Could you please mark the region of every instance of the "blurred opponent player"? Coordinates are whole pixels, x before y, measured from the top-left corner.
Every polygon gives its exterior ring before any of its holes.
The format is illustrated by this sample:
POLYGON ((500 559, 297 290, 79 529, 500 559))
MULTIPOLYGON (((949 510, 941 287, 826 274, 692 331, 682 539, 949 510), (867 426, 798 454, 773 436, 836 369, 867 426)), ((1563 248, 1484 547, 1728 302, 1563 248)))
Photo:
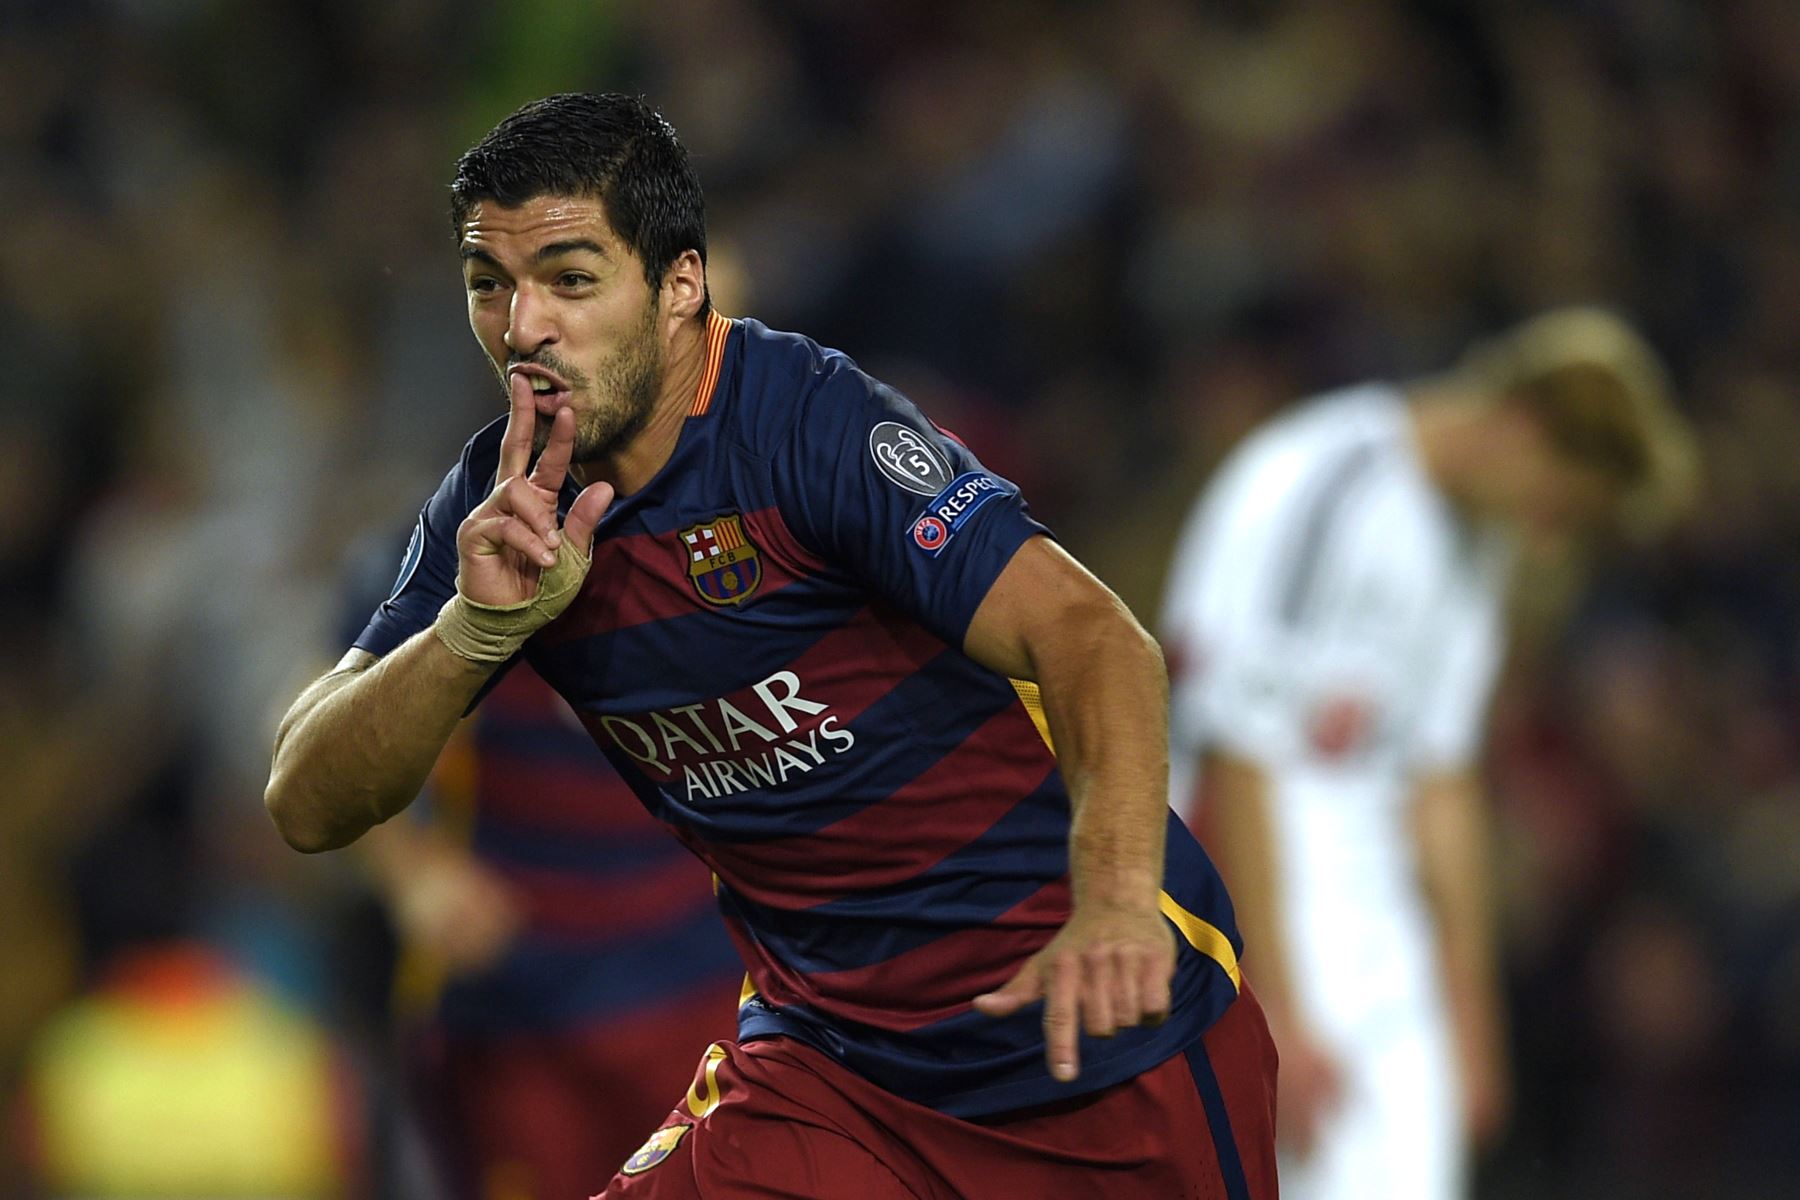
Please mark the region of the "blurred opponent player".
MULTIPOLYGON (((606 1178, 659 1125, 707 1044, 733 1031, 742 968, 714 909, 708 872, 643 809, 565 704, 530 668, 520 664, 503 677, 448 743, 421 802, 365 839, 370 864, 403 946, 394 992, 408 1068, 406 1081, 451 1194, 471 1200, 520 1200, 585 1195, 595 1178, 606 1178)), ((373 598, 356 604, 356 635, 391 581, 384 575, 373 598)), ((403 580, 415 564, 418 536, 402 562, 403 580)))
POLYGON ((463 710, 520 653, 567 699, 636 794, 716 875, 718 903, 754 983, 734 1040, 710 1048, 685 1099, 605 1190, 608 1197, 1170 1197, 1273 1197, 1273 1057, 1261 1011, 1241 981, 1231 907, 1208 859, 1166 804, 1167 680, 1155 645, 1112 594, 1045 536, 1014 487, 842 354, 709 308, 702 197, 683 148, 661 115, 630 96, 564 95, 526 105, 463 157, 452 193, 472 330, 510 392, 510 414, 476 434, 424 512, 421 561, 338 667, 297 699, 280 731, 266 802, 280 832, 297 849, 343 846, 406 806, 463 710))
POLYGON ((1372 384, 1325 395, 1265 425, 1227 459, 1194 510, 1171 566, 1161 633, 1175 663, 1173 795, 1179 808, 1205 798, 1199 821, 1236 898, 1257 982, 1281 1056, 1282 1187, 1289 1200, 1439 1200, 1463 1194, 1467 1140, 1491 1137, 1504 1122, 1507 1092, 1482 802, 1476 768, 1486 704, 1503 653, 1503 604, 1518 536, 1567 537, 1619 526, 1640 536, 1656 532, 1687 498, 1692 474, 1690 441, 1655 355, 1622 321, 1592 309, 1549 313, 1472 352, 1453 374, 1406 387, 1372 384))

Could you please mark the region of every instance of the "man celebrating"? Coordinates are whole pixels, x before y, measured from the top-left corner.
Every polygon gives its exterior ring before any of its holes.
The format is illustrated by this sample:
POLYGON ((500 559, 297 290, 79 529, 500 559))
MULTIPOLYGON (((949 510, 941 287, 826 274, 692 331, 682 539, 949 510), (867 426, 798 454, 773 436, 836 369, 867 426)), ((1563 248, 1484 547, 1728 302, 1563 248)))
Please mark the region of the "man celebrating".
POLYGON ((1033 522, 1015 488, 837 351, 710 310, 702 201, 684 149, 660 115, 630 96, 561 95, 525 106, 462 157, 452 191, 472 328, 510 394, 510 414, 476 434, 423 513, 418 549, 343 663, 304 692, 281 725, 266 803, 284 838, 307 852, 343 846, 409 803, 456 722, 505 664, 522 655, 566 698, 644 804, 713 870, 720 910, 750 972, 737 1040, 708 1050, 686 1099, 608 1186, 606 1196, 995 1196, 1273 1196, 1273 1051, 1253 996, 1242 990, 1230 904, 1206 856, 1166 807, 1166 681, 1155 645, 1114 597, 1033 522))

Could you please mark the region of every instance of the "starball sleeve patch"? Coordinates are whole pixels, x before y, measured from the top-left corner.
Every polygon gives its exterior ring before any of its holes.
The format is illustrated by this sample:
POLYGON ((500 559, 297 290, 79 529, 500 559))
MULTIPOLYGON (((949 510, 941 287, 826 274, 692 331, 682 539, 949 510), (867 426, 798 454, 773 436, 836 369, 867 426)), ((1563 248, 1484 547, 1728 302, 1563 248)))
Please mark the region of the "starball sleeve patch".
POLYGON ((870 430, 868 442, 871 456, 881 474, 892 483, 919 495, 934 496, 951 480, 952 468, 942 452, 917 430, 894 421, 883 421, 870 430))

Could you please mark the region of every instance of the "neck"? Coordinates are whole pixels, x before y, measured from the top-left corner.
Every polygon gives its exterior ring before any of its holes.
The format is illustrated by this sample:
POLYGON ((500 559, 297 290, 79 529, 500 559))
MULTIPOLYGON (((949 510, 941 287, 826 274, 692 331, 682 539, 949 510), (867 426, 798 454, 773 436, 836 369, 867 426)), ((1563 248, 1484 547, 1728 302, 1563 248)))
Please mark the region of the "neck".
POLYGON ((1489 409, 1474 395, 1453 383, 1427 383, 1408 389, 1408 412, 1414 441, 1424 471, 1436 490, 1463 516, 1472 516, 1477 502, 1470 483, 1484 468, 1484 457, 1492 449, 1487 445, 1486 424, 1489 409))
POLYGON ((571 473, 583 487, 600 479, 612 483, 619 497, 628 496, 642 489, 670 459, 693 405, 705 361, 708 321, 702 318, 680 321, 665 347, 663 379, 646 423, 629 442, 596 461, 572 466, 571 473))

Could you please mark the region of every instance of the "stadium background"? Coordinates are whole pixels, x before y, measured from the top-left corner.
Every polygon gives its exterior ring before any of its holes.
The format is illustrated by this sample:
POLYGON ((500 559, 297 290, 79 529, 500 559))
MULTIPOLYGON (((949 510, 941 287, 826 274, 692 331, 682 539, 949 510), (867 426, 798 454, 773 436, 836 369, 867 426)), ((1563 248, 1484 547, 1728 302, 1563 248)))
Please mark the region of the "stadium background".
MULTIPOLYGON (((331 658, 345 553, 360 538, 394 536, 498 396, 465 329, 444 200, 453 155, 524 98, 570 88, 641 90, 666 110, 691 148, 708 193, 720 306, 842 346, 976 446, 1140 613, 1152 613, 1171 534, 1209 467, 1246 427, 1295 396, 1339 382, 1446 366, 1467 339, 1548 304, 1599 300, 1637 317, 1670 356, 1707 458, 1704 503, 1665 553, 1532 571, 1492 742, 1518 1092, 1512 1133, 1481 1170, 1482 1197, 1776 1197, 1800 1192, 1800 432, 1800 10, 1789 0, 1117 0, 1111 3, 659 0, 617 4, 524 0, 7 0, 0 12, 0 575, 0 1082, 10 1116, 0 1194, 35 1195, 14 1155, 59 1103, 81 1109, 80 1072, 155 1075, 145 1112, 173 1104, 172 1070, 235 1096, 204 1140, 293 1141, 297 1104, 317 1102, 347 1151, 344 1195, 403 1194, 405 1143, 384 1121, 383 936, 353 864, 287 852, 259 805, 273 720, 307 675, 331 658), (317 1068, 280 1062, 270 1037, 216 1037, 231 995, 330 1060, 328 1085, 275 1104, 265 1083, 317 1068), (94 1015, 110 1000, 190 1013, 160 1068, 94 1015)), ((126 1176, 199 1151, 147 1132, 128 1105, 90 1123, 126 1176)))

